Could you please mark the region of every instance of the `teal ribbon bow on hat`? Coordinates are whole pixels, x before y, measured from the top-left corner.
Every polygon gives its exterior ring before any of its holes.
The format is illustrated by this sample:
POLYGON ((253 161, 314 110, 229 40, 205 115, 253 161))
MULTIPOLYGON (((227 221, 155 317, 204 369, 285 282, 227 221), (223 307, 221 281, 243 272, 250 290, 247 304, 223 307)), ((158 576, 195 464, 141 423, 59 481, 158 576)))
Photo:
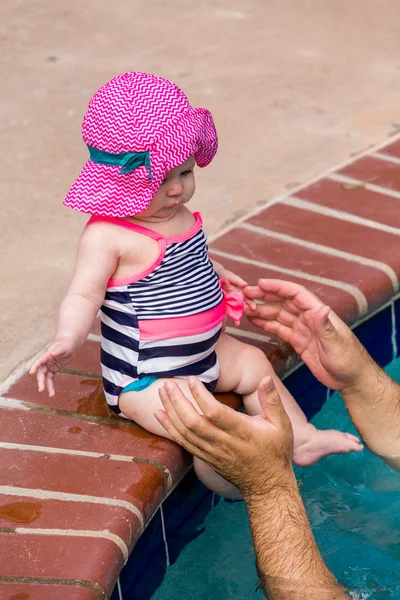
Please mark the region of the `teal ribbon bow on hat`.
POLYGON ((113 166, 121 166, 120 173, 125 174, 133 171, 140 166, 145 166, 148 170, 148 180, 152 179, 152 175, 150 161, 150 151, 138 152, 128 152, 115 154, 104 151, 88 146, 91 161, 98 164, 103 164, 113 166))

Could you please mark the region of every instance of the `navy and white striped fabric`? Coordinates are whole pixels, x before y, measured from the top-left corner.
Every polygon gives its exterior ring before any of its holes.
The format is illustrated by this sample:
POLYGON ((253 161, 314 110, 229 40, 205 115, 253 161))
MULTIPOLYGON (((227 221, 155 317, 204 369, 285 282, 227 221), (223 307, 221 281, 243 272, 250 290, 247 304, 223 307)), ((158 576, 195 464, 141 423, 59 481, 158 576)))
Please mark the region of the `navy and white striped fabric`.
POLYGON ((149 274, 139 281, 107 288, 101 312, 101 331, 102 337, 101 360, 104 390, 107 401, 111 408, 119 414, 118 399, 123 388, 133 381, 145 375, 160 377, 185 377, 195 374, 211 390, 215 389, 219 371, 215 347, 221 332, 221 323, 211 325, 209 331, 151 341, 141 339, 139 321, 186 317, 207 312, 219 306, 224 301, 219 279, 207 254, 206 237, 200 225, 201 221, 198 215, 198 227, 193 236, 183 241, 168 243, 161 263, 149 274))

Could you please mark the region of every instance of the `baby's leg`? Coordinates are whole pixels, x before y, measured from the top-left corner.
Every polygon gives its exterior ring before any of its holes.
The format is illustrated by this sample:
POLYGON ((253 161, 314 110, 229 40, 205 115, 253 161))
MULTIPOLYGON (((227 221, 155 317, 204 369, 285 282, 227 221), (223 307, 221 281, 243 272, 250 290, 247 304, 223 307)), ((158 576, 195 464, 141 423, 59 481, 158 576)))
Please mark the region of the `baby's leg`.
POLYGON ((304 466, 312 464, 324 456, 335 453, 343 453, 362 450, 362 446, 357 438, 351 434, 333 430, 318 431, 312 424, 308 423, 305 415, 293 397, 277 376, 268 360, 262 351, 257 348, 241 342, 223 333, 216 348, 220 364, 220 375, 217 388, 217 392, 234 391, 243 396, 243 401, 248 414, 253 415, 262 413, 257 394, 257 388, 260 381, 265 375, 270 375, 273 379, 287 413, 291 421, 294 435, 294 462, 299 465, 304 466))
MULTIPOLYGON (((122 393, 119 400, 119 408, 124 415, 148 431, 154 434, 166 438, 173 439, 159 423, 154 416, 155 411, 163 408, 158 392, 158 390, 168 379, 159 379, 147 388, 141 391, 130 391, 122 393)), ((222 496, 234 499, 242 497, 237 489, 220 476, 214 470, 201 460, 194 456, 193 461, 194 469, 200 480, 211 490, 222 496)), ((191 392, 185 379, 177 378, 175 380, 184 394, 189 400, 193 400, 191 392)))

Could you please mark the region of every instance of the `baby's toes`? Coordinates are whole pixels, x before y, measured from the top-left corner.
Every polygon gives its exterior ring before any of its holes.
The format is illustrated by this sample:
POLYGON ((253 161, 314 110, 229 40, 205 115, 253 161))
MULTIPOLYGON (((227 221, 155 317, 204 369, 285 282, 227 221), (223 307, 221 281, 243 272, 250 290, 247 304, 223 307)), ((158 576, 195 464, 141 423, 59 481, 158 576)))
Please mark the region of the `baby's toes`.
POLYGON ((359 451, 363 449, 363 445, 359 438, 358 437, 354 435, 349 433, 345 433, 346 438, 348 439, 351 446, 354 451, 359 451))

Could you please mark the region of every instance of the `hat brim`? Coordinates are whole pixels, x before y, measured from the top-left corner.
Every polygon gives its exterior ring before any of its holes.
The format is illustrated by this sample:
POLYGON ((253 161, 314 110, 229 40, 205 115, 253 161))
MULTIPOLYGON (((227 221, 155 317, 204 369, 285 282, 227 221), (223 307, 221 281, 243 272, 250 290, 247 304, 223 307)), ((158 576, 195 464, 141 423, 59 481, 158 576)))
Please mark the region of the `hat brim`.
POLYGON ((213 160, 218 147, 218 137, 211 114, 208 110, 201 108, 191 108, 169 125, 168 131, 158 138, 150 149, 150 158, 152 178, 148 179, 148 172, 145 166, 138 167, 132 172, 121 174, 120 167, 95 163, 88 159, 79 176, 70 189, 64 201, 64 205, 84 213, 112 217, 128 217, 141 212, 147 208, 166 175, 169 171, 183 163, 193 154, 198 167, 205 167, 213 160))
POLYGON ((141 167, 130 173, 120 174, 120 166, 109 166, 95 163, 88 159, 79 176, 70 189, 64 201, 64 205, 84 213, 112 217, 124 217, 133 215, 147 209, 154 195, 152 183, 147 177, 147 171, 146 167, 141 167))

